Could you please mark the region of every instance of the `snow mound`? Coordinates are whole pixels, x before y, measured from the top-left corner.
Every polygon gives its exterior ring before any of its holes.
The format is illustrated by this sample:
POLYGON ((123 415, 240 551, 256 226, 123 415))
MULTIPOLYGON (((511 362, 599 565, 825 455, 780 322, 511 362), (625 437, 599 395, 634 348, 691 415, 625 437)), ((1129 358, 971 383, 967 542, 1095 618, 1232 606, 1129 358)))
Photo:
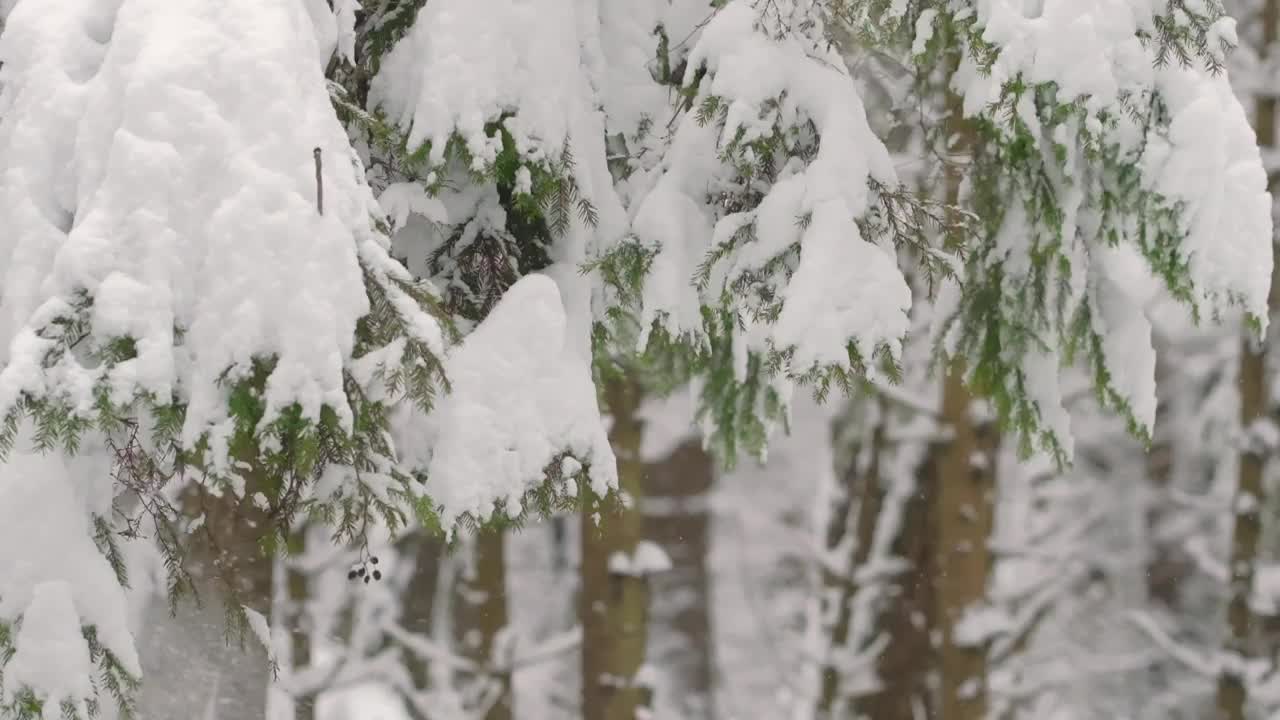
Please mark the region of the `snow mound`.
POLYGON ((385 108, 392 120, 409 129, 409 146, 431 142, 431 162, 441 163, 449 137, 457 131, 480 168, 492 162, 501 148, 500 139, 487 137, 484 125, 508 112, 515 113, 505 121, 521 155, 532 158, 557 156, 567 137, 578 134, 573 123, 580 109, 594 107, 593 93, 583 73, 580 52, 578 4, 570 0, 530 3, 513 0, 434 0, 422 7, 411 30, 385 57, 371 88, 371 104, 385 108))
POLYGON ((441 508, 444 525, 450 528, 463 513, 485 518, 495 510, 495 499, 504 502, 507 513, 519 514, 522 495, 542 482, 547 466, 566 450, 588 467, 593 489, 602 494, 616 484, 616 463, 600 418, 596 392, 586 360, 574 350, 567 332, 566 312, 556 282, 543 275, 529 275, 512 286, 484 320, 445 360, 452 388, 420 426, 426 437, 401 439, 398 445, 429 447, 421 461, 427 471, 427 492, 441 508))
MULTIPOLYGON (((7 365, 0 373, 0 412, 7 411, 22 393, 59 396, 75 409, 89 408, 95 386, 104 383, 117 403, 145 393, 166 404, 175 396, 189 403, 183 440, 190 445, 211 429, 219 436, 229 424, 222 378, 241 378, 255 358, 276 358, 264 392, 267 424, 279 410, 297 402, 310 420, 326 405, 351 422, 342 371, 352 357, 356 323, 369 309, 362 266, 376 278, 406 277, 386 255, 386 240, 371 229, 378 208, 328 96, 311 20, 302 4, 230 0, 214 4, 191 0, 132 0, 60 3, 57 9, 29 0, 17 4, 1 37, 0 213, 8 230, 0 240, 0 260, 8 270, 0 297, 7 365), (134 354, 105 372, 63 354, 53 367, 43 367, 53 342, 43 337, 50 323, 78 312, 88 315, 90 339, 98 346, 131 337, 134 354), (318 210, 314 149, 320 149, 323 168, 323 216, 318 210)), ((392 300, 432 348, 441 346, 438 326, 393 295, 392 300)))
POLYGON ((4 668, 5 693, 27 687, 39 697, 77 701, 94 697, 92 679, 98 675, 81 628, 94 628, 100 644, 114 655, 127 673, 138 678, 142 672, 129 628, 129 610, 125 593, 109 564, 94 543, 83 497, 86 487, 77 478, 74 465, 54 456, 31 454, 16 449, 0 467, 0 591, 0 623, 11 624, 21 618, 21 628, 16 636, 15 655, 4 668))

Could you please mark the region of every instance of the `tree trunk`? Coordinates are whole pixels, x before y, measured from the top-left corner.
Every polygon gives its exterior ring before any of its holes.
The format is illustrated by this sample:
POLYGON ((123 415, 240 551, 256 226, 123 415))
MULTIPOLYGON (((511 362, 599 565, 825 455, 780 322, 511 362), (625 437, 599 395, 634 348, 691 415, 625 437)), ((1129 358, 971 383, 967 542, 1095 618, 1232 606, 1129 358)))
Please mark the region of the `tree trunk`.
MULTIPOLYGON (((1179 539, 1162 538, 1169 502, 1169 496, 1173 466, 1173 448, 1166 429, 1167 403, 1161 402, 1157 410, 1152 446, 1146 456, 1147 499, 1146 506, 1146 527, 1151 546, 1146 564, 1146 592, 1148 600, 1167 612, 1178 612, 1181 582, 1193 570, 1179 539)), ((1162 353, 1157 353, 1156 388, 1165 388, 1170 377, 1162 353)))
POLYGON ((957 629, 967 610, 985 601, 992 560, 988 545, 993 523, 994 466, 996 437, 991 423, 976 424, 971 415, 972 399, 963 382, 960 367, 952 367, 944 380, 942 414, 951 436, 937 455, 934 516, 936 544, 933 576, 936 593, 936 620, 940 631, 938 661, 940 675, 939 716, 948 720, 984 720, 987 709, 987 661, 985 644, 975 647, 963 645, 957 635, 957 629))
POLYGON ((930 675, 933 669, 934 648, 930 638, 935 606, 931 511, 934 507, 932 494, 937 492, 936 465, 931 454, 917 469, 915 492, 901 500, 899 532, 893 543, 893 555, 906 561, 911 569, 888 580, 885 593, 877 607, 876 626, 891 640, 875 662, 880 685, 878 691, 856 699, 857 716, 875 720, 917 720, 934 717, 932 710, 936 704, 930 690, 930 675))
MULTIPOLYGON (((1225 646, 1228 656, 1242 661, 1250 655, 1250 639, 1257 621, 1248 603, 1252 589, 1261 528, 1261 510, 1264 498, 1263 472, 1266 451, 1250 438, 1239 459, 1238 482, 1233 507, 1235 517, 1228 568, 1231 574, 1225 646)), ((1253 426, 1264 418, 1267 412, 1266 350, 1264 345, 1247 336, 1242 342, 1239 371, 1240 409, 1241 430, 1249 437, 1253 426)), ((1243 720, 1248 700, 1244 679, 1235 663, 1228 663, 1222 670, 1217 683, 1217 707, 1219 720, 1243 720)), ((1256 99, 1255 131, 1261 145, 1272 148, 1276 145, 1277 100, 1273 95, 1260 94, 1256 99)), ((1263 31, 1259 50, 1265 64, 1266 54, 1275 46, 1280 28, 1280 0, 1266 0, 1262 14, 1263 31)), ((1277 301, 1277 274, 1273 272, 1269 306, 1275 308, 1277 301)))
MULTIPOLYGON (((952 360, 942 381, 942 428, 951 434, 933 453, 936 468, 930 515, 935 530, 934 562, 930 570, 935 594, 935 620, 938 629, 937 664, 940 675, 938 709, 940 717, 950 720, 983 720, 987 712, 987 670, 986 643, 976 647, 961 644, 956 632, 967 611, 985 601, 992 562, 989 545, 994 519, 995 468, 997 436, 992 422, 975 423, 972 397, 965 384, 963 363, 952 360)), ((945 168, 945 199, 948 205, 957 206, 964 200, 961 189, 974 147, 974 127, 964 118, 962 98, 948 89, 946 93, 947 156, 951 159, 945 168)), ((960 61, 958 52, 950 57, 948 79, 954 74, 960 61)))
MULTIPOLYGON (((1227 634, 1224 641, 1227 656, 1242 662, 1250 653, 1250 640, 1256 621, 1248 603, 1252 588, 1261 530, 1260 512, 1263 495, 1263 471, 1264 459, 1261 449, 1249 445, 1239 457, 1238 483, 1233 505, 1235 516, 1228 567, 1230 572, 1230 592, 1227 613, 1227 634)), ((1241 350, 1239 377, 1241 401, 1241 428, 1247 434, 1251 426, 1263 416, 1266 385, 1264 374, 1265 353, 1250 339, 1246 339, 1241 350)), ((1218 720, 1244 720, 1247 692, 1238 662, 1231 662, 1223 666, 1217 685, 1218 720)))
POLYGON ((468 679, 480 682, 484 690, 474 700, 479 704, 477 717, 486 720, 510 720, 513 716, 510 676, 506 668, 499 667, 506 659, 494 657, 500 649, 497 642, 508 623, 504 532, 496 529, 481 529, 464 541, 457 566, 460 571, 454 582, 453 621, 454 643, 459 655, 473 662, 477 667, 491 669, 491 675, 468 679))
MULTIPOLYGON (((261 528, 266 519, 250 500, 239 501, 228 492, 216 498, 199 488, 192 488, 187 499, 195 514, 204 512, 204 526, 193 534, 187 564, 200 602, 181 601, 174 617, 165 602, 157 597, 147 612, 147 621, 138 640, 144 678, 138 697, 138 720, 166 720, 190 717, 223 720, 263 720, 268 687, 271 677, 266 651, 253 633, 246 633, 242 648, 238 637, 228 638, 227 603, 239 602, 266 617, 270 616, 273 559, 262 552, 254 528, 261 528), (234 596, 225 583, 233 582, 234 596)), ((252 497, 252 483, 245 496, 252 497)))
MULTIPOLYGON (((284 584, 286 596, 284 606, 283 619, 287 622, 290 641, 290 653, 288 665, 290 669, 307 667, 313 661, 312 642, 313 621, 309 613, 308 602, 310 595, 310 579, 304 571, 290 566, 289 562, 277 561, 275 571, 285 573, 284 584)), ((295 720, 315 720, 317 700, 315 694, 293 699, 295 720)), ((309 533, 305 527, 296 531, 291 539, 298 553, 305 551, 309 533)))
POLYGON ((586 720, 635 720, 638 709, 649 707, 652 691, 636 682, 637 674, 645 659, 648 592, 644 576, 609 571, 611 558, 631 560, 644 528, 640 505, 643 489, 643 464, 639 454, 644 423, 637 416, 641 395, 639 385, 632 379, 610 381, 606 387, 606 401, 614 422, 609 436, 618 461, 618 473, 622 502, 602 505, 598 514, 585 510, 581 517, 582 573, 579 615, 583 630, 582 663, 582 717, 586 720))
MULTIPOLYGON (((402 593, 400 625, 405 631, 425 637, 433 637, 436 593, 445 549, 440 537, 420 529, 410 538, 401 543, 401 552, 405 559, 412 562, 413 570, 402 593)), ((421 691, 429 687, 431 680, 430 668, 426 662, 415 653, 405 650, 402 655, 414 688, 421 691)), ((413 720, 424 720, 411 708, 406 706, 413 720)))
POLYGON ((651 579, 654 600, 650 620, 650 641, 654 662, 667 671, 670 682, 667 688, 679 701, 674 710, 683 720, 711 720, 715 717, 713 685, 714 670, 710 605, 711 580, 707 562, 710 534, 710 513, 707 501, 714 481, 714 465, 711 457, 702 450, 700 442, 695 439, 681 445, 662 461, 649 465, 645 486, 647 511, 645 527, 648 537, 661 546, 672 560, 672 570, 651 579), (660 501, 662 512, 654 512, 660 501))

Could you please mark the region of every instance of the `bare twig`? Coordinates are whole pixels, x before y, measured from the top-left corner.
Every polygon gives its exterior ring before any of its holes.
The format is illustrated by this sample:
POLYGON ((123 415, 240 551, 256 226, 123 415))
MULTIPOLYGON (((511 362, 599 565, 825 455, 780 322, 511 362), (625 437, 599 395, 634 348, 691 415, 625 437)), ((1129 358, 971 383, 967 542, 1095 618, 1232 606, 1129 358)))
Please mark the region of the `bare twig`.
POLYGON ((316 186, 316 201, 319 214, 323 216, 323 192, 322 169, 322 151, 320 147, 316 147, 313 152, 315 164, 316 186))

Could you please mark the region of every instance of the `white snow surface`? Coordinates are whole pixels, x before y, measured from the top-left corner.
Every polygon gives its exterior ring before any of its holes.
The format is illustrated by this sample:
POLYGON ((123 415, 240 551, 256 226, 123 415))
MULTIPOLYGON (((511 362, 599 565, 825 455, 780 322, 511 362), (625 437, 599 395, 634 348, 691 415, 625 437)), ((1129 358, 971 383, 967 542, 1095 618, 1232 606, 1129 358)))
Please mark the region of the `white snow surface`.
POLYGON ((14 655, 7 665, 4 677, 4 690, 10 697, 24 689, 31 691, 38 700, 56 706, 68 700, 84 716, 86 708, 86 700, 94 696, 93 678, 95 671, 88 648, 80 629, 80 618, 72 599, 72 588, 64 581, 42 582, 33 588, 31 603, 24 614, 16 639, 14 655))
POLYGON ((494 500, 504 500, 508 513, 518 514, 522 495, 542 481, 548 464, 563 451, 568 451, 588 466, 593 490, 602 493, 616 485, 616 464, 600 416, 595 389, 587 362, 574 350, 567 333, 566 312, 555 282, 542 274, 526 276, 509 289, 486 319, 446 357, 446 370, 453 387, 429 416, 402 426, 400 445, 424 453, 415 461, 427 471, 429 495, 442 507, 442 519, 447 528, 463 513, 485 518, 494 510, 494 500))
MULTIPOLYGON (((1171 205, 1179 205, 1179 254, 1187 260, 1193 299, 1204 317, 1233 317, 1239 308, 1267 322, 1267 300, 1273 264, 1271 201, 1257 143, 1240 102, 1233 97, 1226 73, 1214 75, 1198 60, 1183 68, 1176 59, 1157 69, 1155 42, 1144 44, 1138 33, 1152 34, 1156 17, 1169 10, 1162 0, 1082 0, 1070 2, 1024 3, 1007 0, 975 0, 973 7, 984 39, 1000 48, 990 74, 980 73, 974 59, 968 56, 952 84, 964 97, 966 114, 983 114, 1006 82, 1019 75, 1031 83, 1056 83, 1060 101, 1080 99, 1087 111, 1082 129, 1139 165, 1141 185, 1171 205), (1127 108, 1144 106, 1154 94, 1164 101, 1170 120, 1147 129, 1134 120, 1127 108)), ((1152 297, 1150 271, 1134 261, 1142 217, 1113 218, 1111 227, 1124 242, 1114 249, 1096 234, 1100 209, 1081 202, 1099 176, 1074 135, 1081 129, 1070 124, 1058 128, 1051 141, 1066 145, 1068 161, 1060 174, 1050 161, 1045 166, 1064 213, 1064 236, 1078 239, 1070 254, 1069 306, 1087 296, 1113 389, 1148 431, 1154 421, 1156 404, 1152 331, 1144 306, 1152 297)), ((1056 403, 1056 370, 1038 353, 1023 366, 1044 421, 1071 455, 1065 412, 1056 403)), ((1015 233, 1007 244, 1006 269, 1024 274, 1028 263, 1021 234, 1015 233)), ((1211 27, 1209 51, 1222 58, 1218 40, 1235 43, 1234 21, 1225 17, 1211 27)), ((1017 117, 1048 143, 1028 96, 1017 106, 1017 117)), ((1197 3, 1188 7, 1207 13, 1208 5, 1197 3)), ((1186 22, 1178 10, 1173 21, 1186 22)))
POLYGON ((735 1, 722 8, 702 30, 690 54, 685 81, 703 64, 709 73, 699 96, 717 95, 728 104, 724 127, 701 126, 692 112, 682 118, 659 179, 638 209, 632 228, 642 242, 659 250, 646 288, 641 320, 647 326, 658 320, 674 335, 697 331, 699 301, 713 301, 724 285, 800 244, 800 262, 782 291, 783 307, 776 324, 747 332, 747 350, 794 349, 793 365, 802 372, 815 365, 848 366, 847 343, 856 343, 864 359, 883 343, 897 354, 906 330, 911 294, 891 252, 862 239, 855 221, 869 210, 869 179, 896 186, 897 180, 887 150, 869 127, 861 100, 838 55, 815 57, 801 38, 773 40, 756 28, 757 11, 749 2, 735 1), (770 133, 776 116, 765 103, 783 96, 778 116, 784 127, 809 117, 822 135, 816 158, 806 167, 792 167, 769 190, 757 209, 712 218, 705 199, 732 175, 716 154, 742 131, 744 143, 770 133), (756 239, 737 248, 717 268, 705 299, 688 289, 689 279, 709 248, 749 223, 755 225, 756 239), (796 219, 809 218, 802 228, 796 219))
POLYGON ((642 540, 636 546, 632 560, 632 571, 638 574, 645 575, 669 571, 673 566, 671 558, 661 546, 654 542, 647 540, 642 540))
POLYGON ((1111 384, 1129 405, 1135 419, 1149 431, 1154 427, 1157 405, 1155 373, 1156 355, 1152 339, 1153 327, 1146 313, 1146 306, 1156 295, 1155 281, 1135 249, 1125 244, 1113 248, 1104 246, 1093 251, 1101 260, 1103 272, 1094 276, 1092 303, 1095 310, 1092 317, 1094 331, 1102 338, 1102 351, 1107 363, 1111 384))
POLYGON ((620 551, 613 552, 608 559, 608 570, 611 574, 638 577, 642 577, 671 570, 673 566, 671 558, 663 548, 655 542, 647 540, 641 540, 630 554, 620 551))
MULTIPOLYGON (((1167 10, 1164 0, 1075 0, 1071 2, 1023 3, 1010 0, 974 0, 984 39, 1001 47, 989 76, 979 72, 972 58, 967 58, 955 84, 964 96, 966 113, 976 115, 998 96, 1003 83, 1019 74, 1033 82, 1057 82, 1061 99, 1082 97, 1090 113, 1089 128, 1100 131, 1099 113, 1124 118, 1122 95, 1155 91, 1164 99, 1172 119, 1166 133, 1158 131, 1145 136, 1141 129, 1124 120, 1110 139, 1133 151, 1144 141, 1148 143, 1143 158, 1143 186, 1175 202, 1185 203, 1183 253, 1188 257, 1199 300, 1209 309, 1226 309, 1229 300, 1239 300, 1244 309, 1266 322, 1266 304, 1272 267, 1270 199, 1256 139, 1238 100, 1233 96, 1226 72, 1214 76, 1197 62, 1185 69, 1175 61, 1156 69, 1154 43, 1144 46, 1137 32, 1153 33, 1155 18, 1167 10)), ((1234 21, 1224 17, 1214 27, 1210 39, 1235 40, 1234 21)))
POLYGON ((1273 265, 1272 242, 1273 228, 1272 199, 1267 190, 1267 180, 1256 138, 1243 109, 1233 93, 1225 74, 1215 77, 1175 66, 1157 70, 1156 84, 1173 117, 1167 138, 1154 137, 1146 155, 1145 178, 1151 188, 1168 198, 1185 204, 1183 249, 1190 259, 1190 273, 1202 304, 1209 309, 1227 310, 1227 299, 1238 298, 1244 310, 1258 318, 1265 330, 1269 316, 1267 302, 1273 265))
POLYGON ((0 467, 0 593, 0 623, 12 623, 21 617, 22 627, 16 638, 17 655, 5 667, 6 690, 26 686, 47 697, 94 698, 90 681, 98 672, 89 665, 88 649, 80 628, 93 626, 102 645, 113 653, 131 675, 142 675, 129 624, 130 618, 126 592, 92 539, 85 497, 95 479, 77 471, 85 465, 27 451, 29 432, 19 437, 19 444, 0 467))
MULTIPOLYGON (((311 419, 326 405, 350 421, 341 372, 351 358, 355 323, 367 310, 362 263, 376 280, 405 273, 386 256, 386 240, 370 228, 376 205, 347 137, 333 112, 318 56, 314 26, 303 4, 233 0, 212 4, 194 0, 127 0, 57 3, 22 0, 13 9, 0 40, 0 215, 7 230, 0 242, 0 261, 7 270, 0 289, 0 339, 6 365, 0 373, 0 413, 9 409, 21 392, 62 396, 75 408, 89 409, 94 383, 105 382, 117 401, 148 392, 164 402, 175 394, 189 402, 183 438, 189 444, 211 429, 216 451, 229 423, 220 376, 238 377, 255 357, 276 357, 277 364, 266 384, 267 418, 295 401, 311 419), (69 357, 48 370, 40 367, 51 343, 36 334, 71 309, 82 292, 92 298, 91 336, 100 342, 127 335, 136 341, 137 357, 115 366, 108 376, 69 357), (314 147, 323 150, 324 215, 317 213, 314 147)), ((440 331, 426 315, 391 295, 419 337, 438 349, 440 331)))
POLYGON ((643 119, 647 118, 657 124, 665 122, 673 115, 671 89, 661 85, 654 79, 657 68, 655 27, 661 26, 668 36, 671 71, 675 70, 679 60, 689 49, 689 41, 699 27, 714 12, 704 0, 666 0, 662 2, 609 2, 597 2, 599 31, 593 42, 584 43, 584 59, 606 115, 610 133, 622 133, 629 138, 636 134, 643 119))
POLYGON ((433 162, 442 162, 448 136, 457 131, 478 163, 492 163, 501 147, 499 139, 485 136, 484 125, 509 111, 515 114, 504 122, 515 139, 518 151, 529 158, 557 158, 566 139, 586 129, 574 126, 585 110, 595 105, 592 89, 583 71, 581 53, 580 3, 570 0, 530 3, 513 0, 433 0, 422 8, 411 31, 386 56, 371 88, 371 103, 384 107, 393 121, 409 129, 409 145, 415 147, 429 140, 433 162))

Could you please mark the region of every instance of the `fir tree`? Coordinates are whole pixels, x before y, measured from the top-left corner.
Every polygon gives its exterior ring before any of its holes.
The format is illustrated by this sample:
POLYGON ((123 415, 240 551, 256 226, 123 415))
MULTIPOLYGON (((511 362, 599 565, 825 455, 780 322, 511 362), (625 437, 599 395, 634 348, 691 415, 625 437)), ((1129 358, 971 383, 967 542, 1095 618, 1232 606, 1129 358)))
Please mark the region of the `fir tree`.
MULTIPOLYGON (((31 505, 58 511, 80 575, 25 572, 0 582, 2 701, 16 717, 89 716, 107 699, 126 705, 139 670, 122 615, 84 606, 89 593, 118 597, 126 578, 111 534, 149 534, 163 551, 173 601, 192 590, 187 553, 196 541, 219 547, 219 533, 187 502, 220 497, 237 518, 257 517, 250 536, 264 556, 285 550, 301 522, 329 529, 332 542, 364 549, 372 531, 502 525, 601 498, 618 483, 593 374, 641 367, 660 387, 695 380, 701 422, 723 461, 763 450, 801 385, 820 395, 898 379, 912 299, 901 257, 941 285, 940 359, 963 362, 968 389, 990 400, 1025 452, 1042 449, 1064 464, 1073 452, 1059 385, 1064 365, 1086 363, 1099 396, 1145 439, 1155 412, 1150 326, 1125 293, 1127 259, 1136 256, 1191 313, 1211 319, 1239 308, 1263 329, 1270 270, 1270 203, 1254 138, 1220 71, 1235 30, 1216 2, 1149 4, 1051 3, 1031 14, 1000 3, 872 0, 589 3, 464 0, 206 4, 155 0, 6 2, 0 45, 0 212, 8 229, 0 247, 0 445, 14 474, 37 453, 51 453, 49 488, 20 487, 31 505), (861 41, 921 69, 960 57, 954 89, 975 137, 961 192, 941 204, 903 187, 834 43, 851 29, 861 41), (33 648, 52 637, 77 647, 66 675, 35 672, 33 648), (105 460, 94 481, 68 457, 105 460)), ((257 633, 259 623, 223 561, 219 581, 233 638, 257 633)))

